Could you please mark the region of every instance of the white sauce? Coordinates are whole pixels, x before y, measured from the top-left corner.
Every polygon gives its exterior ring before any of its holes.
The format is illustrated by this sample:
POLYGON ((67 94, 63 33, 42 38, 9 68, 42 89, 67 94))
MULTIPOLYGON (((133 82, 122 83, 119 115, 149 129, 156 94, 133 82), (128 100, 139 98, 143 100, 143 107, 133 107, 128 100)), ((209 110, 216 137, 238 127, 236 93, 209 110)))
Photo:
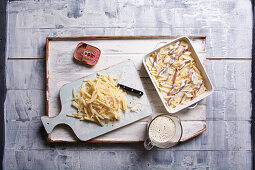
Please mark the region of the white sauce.
POLYGON ((149 130, 149 136, 152 141, 159 142, 166 142, 168 141, 174 136, 175 132, 175 125, 172 119, 166 116, 159 116, 151 122, 149 130))

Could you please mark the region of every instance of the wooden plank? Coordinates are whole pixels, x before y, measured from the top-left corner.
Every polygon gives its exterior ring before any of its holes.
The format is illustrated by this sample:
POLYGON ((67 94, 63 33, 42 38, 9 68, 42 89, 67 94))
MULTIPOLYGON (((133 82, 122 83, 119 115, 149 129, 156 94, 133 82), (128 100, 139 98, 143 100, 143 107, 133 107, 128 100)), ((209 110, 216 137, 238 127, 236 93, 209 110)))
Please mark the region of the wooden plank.
POLYGON ((192 29, 186 29, 174 28, 170 30, 169 28, 147 28, 142 31, 142 29, 134 28, 112 28, 75 28, 65 29, 67 28, 59 29, 15 29, 15 25, 9 27, 10 36, 8 46, 10 46, 12 50, 9 53, 9 58, 45 58, 45 41, 46 37, 51 36, 68 36, 103 35, 155 35, 155 33, 160 32, 159 36, 160 35, 181 35, 190 35, 194 34, 199 35, 207 35, 207 57, 210 58, 251 58, 251 51, 248 49, 251 48, 251 42, 252 33, 248 30, 238 30, 234 29, 229 34, 225 28, 221 29, 217 29, 205 28, 201 30, 196 28, 192 29), (217 35, 224 35, 227 34, 227 37, 221 37, 222 42, 220 43, 218 42, 217 35), (239 43, 229 45, 229 42, 235 42, 238 41, 239 43), (248 37, 248 39, 244 39, 241 37, 248 37))
POLYGON ((252 60, 252 58, 207 58, 207 60, 239 60, 237 61, 244 60, 252 60))
MULTIPOLYGON (((11 33, 9 38, 12 43, 7 44, 13 49, 9 52, 8 58, 45 58, 45 41, 46 37, 51 36, 74 36, 95 35, 105 35, 105 30, 100 29, 100 28, 93 29, 87 28, 89 29, 81 29, 73 28, 69 29, 45 30, 44 29, 40 30, 12 30, 15 28, 11 27, 10 26, 9 31, 14 33, 12 35, 11 33), (24 43, 19 43, 22 41, 24 43), (93 31, 95 32, 91 32, 91 30, 93 31)), ((122 53, 122 52, 126 54, 129 53, 133 54, 134 53, 133 49, 126 48, 122 49, 116 49, 117 47, 112 46, 113 50, 112 49, 111 54, 114 53, 122 53)), ((144 55, 148 52, 152 51, 155 47, 154 46, 152 47, 148 46, 149 47, 145 48, 145 52, 142 47, 139 51, 140 54, 144 54, 144 55)), ((172 40, 175 36, 170 36, 172 40)), ((169 32, 164 33, 169 35, 169 32)), ((111 34, 109 35, 113 35, 115 34, 111 34)))
POLYGON ((251 100, 252 98, 252 93, 248 91, 238 90, 218 90, 220 91, 215 91, 212 95, 208 97, 207 102, 207 120, 251 120, 252 110, 251 100))
POLYGON ((229 29, 223 28, 212 28, 208 27, 210 28, 201 28, 203 29, 195 28, 176 28, 172 29, 172 34, 181 34, 179 33, 188 34, 202 34, 207 36, 206 46, 207 48, 207 58, 251 58, 252 39, 252 34, 251 29, 244 29, 227 28, 229 29))
POLYGON ((251 83, 250 85, 251 79, 251 61, 249 60, 240 60, 242 61, 234 60, 219 60, 221 61, 213 60, 209 60, 211 61, 207 61, 207 65, 206 69, 212 82, 214 85, 216 90, 235 90, 239 89, 241 91, 250 91, 251 89, 251 83))
MULTIPOLYGON (((231 168, 240 169, 245 168, 249 169, 251 166, 251 156, 250 152, 222 152, 208 151, 204 152, 192 151, 174 151, 169 150, 165 151, 152 151, 148 153, 143 151, 117 152, 113 151, 113 152, 89 153, 90 157, 92 157, 97 154, 102 161, 102 163, 96 166, 92 163, 94 158, 90 159, 91 163, 86 163, 88 160, 80 159, 82 165, 88 164, 88 169, 91 167, 103 166, 107 168, 113 167, 114 169, 119 167, 121 169, 129 168, 132 169, 211 169, 226 169, 231 168), (108 156, 108 160, 101 159, 108 156), (241 156, 245 156, 242 159, 241 156), (245 162, 238 162, 243 161, 245 162)), ((80 152, 80 157, 85 157, 88 153, 80 152)))
POLYGON ((6 83, 7 89, 35 89, 44 90, 45 88, 45 60, 8 60, 7 63, 7 72, 6 83))
POLYGON ((30 150, 12 150, 6 149, 5 152, 6 153, 5 158, 5 169, 78 169, 80 168, 79 153, 77 152, 71 152, 67 150, 49 150, 45 151, 35 150, 28 151, 30 150))
POLYGON ((4 112, 5 114, 5 109, 4 104, 6 96, 6 74, 5 76, 6 70, 6 38, 7 40, 6 27, 7 23, 6 18, 6 9, 7 1, 0 1, 0 24, 1 22, 0 28, 1 32, 0 30, 0 95, 1 93, 0 100, 0 137, 1 135, 0 144, 0 161, 2 164, 4 155, 5 139, 5 126, 4 121, 5 123, 5 117, 4 112))
MULTIPOLYGON (((51 81, 58 82, 62 80, 63 81, 64 76, 59 73, 67 73, 71 76, 69 76, 70 82, 71 81, 76 80, 80 78, 99 71, 103 68, 106 68, 124 61, 128 60, 132 60, 134 63, 139 73, 140 77, 148 77, 148 75, 142 63, 142 57, 145 55, 141 54, 106 54, 102 56, 101 57, 97 65, 97 66, 89 68, 88 67, 84 67, 84 65, 75 64, 71 58, 63 57, 57 57, 56 59, 52 59, 51 63, 51 67, 54 67, 54 70, 51 71, 51 75, 56 78, 51 81), (73 63, 74 68, 72 69, 79 71, 78 73, 76 72, 68 72, 66 68, 65 69, 65 65, 72 65, 73 63)), ((200 53, 198 53, 201 59, 206 57, 204 52, 200 53)), ((65 81, 68 83, 69 81, 65 81)))
MULTIPOLYGON (((251 150, 251 144, 250 131, 251 125, 249 121, 207 121, 207 131, 193 139, 175 146, 172 150, 234 150, 238 151, 247 150, 251 150)), ((38 149, 42 150, 46 149, 50 146, 53 148, 67 148, 70 150, 83 150, 98 149, 111 150, 113 145, 109 145, 109 149, 104 147, 108 144, 84 143, 81 142, 77 143, 58 143, 46 144, 45 139, 46 135, 42 126, 38 123, 34 121, 30 122, 13 121, 6 124, 6 133, 8 133, 8 136, 6 136, 6 148, 13 149, 38 149), (31 127, 29 130, 27 126, 31 127)), ((109 137, 106 135, 99 140, 102 140, 115 140, 114 148, 120 150, 126 149, 127 144, 120 142, 116 142, 115 138, 121 137, 133 131, 133 129, 128 131, 122 130, 124 134, 120 134, 121 131, 116 131, 109 137)), ((134 144, 129 144, 131 148, 134 147, 133 149, 138 150, 143 150, 143 143, 138 143, 134 144)), ((64 133, 69 133, 73 136, 73 140, 77 140, 70 129, 64 133)), ((192 121, 191 121, 185 123, 195 123, 197 122, 192 121)), ((137 142, 137 138, 133 139, 137 142)), ((186 130, 192 130, 191 128, 186 130)), ((57 140, 55 136, 54 140, 57 140)), ((63 127, 66 129, 68 127, 63 127)))
POLYGON ((110 151, 74 151, 57 149, 57 150, 16 150, 9 149, 5 150, 6 156, 6 169, 41 169, 43 166, 43 169, 252 169, 252 151, 246 151, 238 152, 234 151, 174 151, 170 150, 145 152, 136 150, 126 151, 118 151, 114 150, 110 151), (94 158, 97 158, 96 164, 94 158))
MULTIPOLYGON (((103 142, 112 143, 134 143, 143 142, 146 138, 146 129, 148 122, 146 118, 145 120, 137 122, 112 132, 98 137, 93 139, 88 142, 95 143, 105 143, 103 142)), ((184 142, 200 134, 205 131, 206 131, 206 125, 205 121, 184 121, 186 120, 182 121, 183 133, 182 137, 180 141, 184 142)), ((48 141, 51 142, 77 142, 77 138, 70 129, 65 126, 57 126, 51 134, 49 134, 48 141)))
POLYGON ((251 82, 251 60, 207 60, 207 65, 206 69, 216 90, 207 100, 207 120, 219 120, 217 119, 226 120, 239 120, 245 117, 249 120, 251 116, 251 86, 250 82, 251 82))
POLYGON ((67 0, 59 2, 11 2, 8 9, 8 15, 11 20, 9 29, 10 35, 10 42, 9 46, 13 46, 10 56, 15 57, 44 57, 43 52, 44 41, 47 36, 73 36, 96 35, 156 35, 201 34, 208 35, 207 43, 208 57, 221 57, 226 58, 247 57, 251 58, 251 52, 250 50, 252 42, 252 14, 250 1, 224 1, 220 3, 206 3, 194 1, 185 2, 185 1, 166 3, 158 1, 156 5, 149 1, 145 1, 146 6, 141 11, 141 6, 138 2, 128 3, 123 7, 111 1, 105 5, 102 1, 98 2, 96 17, 93 10, 89 9, 92 5, 87 2, 78 2, 70 8, 66 9, 67 0), (185 10, 188 5, 190 10, 185 10))
POLYGON ((251 2, 247 0, 228 1, 218 2, 210 1, 206 3, 202 1, 197 1, 193 0, 188 2, 184 1, 175 1, 167 3, 165 1, 155 2, 147 0, 139 2, 133 1, 124 3, 117 3, 113 0, 109 0, 107 4, 103 1, 99 1, 95 3, 92 1, 79 1, 75 4, 72 4, 71 1, 66 0, 62 1, 42 1, 24 1, 10 2, 8 10, 9 14, 16 14, 17 19, 16 24, 16 28, 39 28, 92 27, 135 27, 139 28, 156 27, 164 28, 162 27, 205 28, 211 27, 222 28, 246 28, 252 28, 252 13, 251 2), (66 4, 70 4, 67 9, 66 4), (98 10, 94 10, 95 7, 98 10))
MULTIPOLYGON (((9 103, 5 105, 6 109, 6 116, 5 118, 7 122, 27 122, 32 124, 30 125, 35 125, 37 121, 37 123, 42 124, 40 118, 43 115, 45 115, 45 92, 40 90, 8 90, 7 92, 6 103, 9 103)), ((27 129, 31 128, 30 126, 26 126, 28 127, 24 127, 27 129)))
MULTIPOLYGON (((252 64, 251 62, 252 67, 251 74, 252 74, 251 79, 252 97, 251 104, 252 102, 252 113, 251 120, 252 118, 251 125, 251 130, 252 146, 253 150, 252 159, 253 162, 252 163, 254 169, 255 165, 255 158, 254 154, 255 148, 255 116, 255 95, 254 91, 255 87, 255 59, 254 61, 255 57, 255 32, 254 19, 253 21, 253 25, 252 32, 253 30, 252 43, 252 50, 251 48, 252 54, 252 64)), ((252 3, 253 19, 255 18, 255 3, 254 1, 250 2, 252 3)))

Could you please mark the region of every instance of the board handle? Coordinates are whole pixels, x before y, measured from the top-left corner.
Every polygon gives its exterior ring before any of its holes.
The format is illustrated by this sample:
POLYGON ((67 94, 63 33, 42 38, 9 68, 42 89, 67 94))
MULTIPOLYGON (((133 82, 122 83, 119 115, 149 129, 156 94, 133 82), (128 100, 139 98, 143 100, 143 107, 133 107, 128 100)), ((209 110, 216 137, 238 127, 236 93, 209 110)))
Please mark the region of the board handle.
POLYGON ((43 116, 42 115, 41 120, 45 129, 48 134, 51 133, 56 125, 63 123, 63 122, 60 121, 58 117, 57 119, 58 116, 51 118, 47 116, 43 116))

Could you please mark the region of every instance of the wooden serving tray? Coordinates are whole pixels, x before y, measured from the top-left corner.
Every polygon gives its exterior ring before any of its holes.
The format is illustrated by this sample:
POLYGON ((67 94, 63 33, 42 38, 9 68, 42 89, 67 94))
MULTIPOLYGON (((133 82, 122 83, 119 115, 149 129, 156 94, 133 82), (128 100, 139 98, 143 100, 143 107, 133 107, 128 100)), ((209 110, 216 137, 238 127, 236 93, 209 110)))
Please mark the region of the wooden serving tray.
MULTIPOLYGON (((59 90, 63 85, 104 69, 111 66, 129 59, 133 61, 141 79, 146 93, 151 104, 152 110, 154 115, 161 113, 167 113, 158 96, 142 64, 142 57, 154 49, 164 45, 166 43, 180 36, 90 36, 88 37, 48 37, 46 40, 46 115, 53 117, 60 113, 61 105, 60 106, 59 90), (76 45, 80 42, 85 42, 99 48, 101 51, 101 56, 97 65, 91 67, 87 67, 81 64, 74 62, 73 55, 76 45)), ((188 140, 200 134, 206 130, 206 101, 202 100, 194 109, 186 109, 178 113, 177 116, 181 119, 183 127, 183 134, 181 142, 188 140)), ((110 142, 114 143, 127 142, 141 142, 145 140, 147 123, 152 118, 149 117, 119 129, 90 140, 89 142, 110 142)), ((74 142, 79 141, 69 127, 65 125, 58 125, 48 136, 47 141, 52 142, 74 142)), ((197 36, 188 36, 191 40, 194 47, 197 52, 200 59, 204 64, 206 59, 206 36, 199 35, 197 36)))

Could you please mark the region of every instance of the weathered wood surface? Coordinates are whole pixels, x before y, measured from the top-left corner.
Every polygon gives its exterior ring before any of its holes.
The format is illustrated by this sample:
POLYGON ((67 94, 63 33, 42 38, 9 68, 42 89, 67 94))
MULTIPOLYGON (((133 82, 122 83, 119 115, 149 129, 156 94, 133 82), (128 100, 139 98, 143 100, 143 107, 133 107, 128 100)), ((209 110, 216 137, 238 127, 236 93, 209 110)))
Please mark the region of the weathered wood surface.
POLYGON ((5 1, 0 1, 0 24, 1 22, 0 28, 1 32, 0 30, 0 95, 1 93, 0 100, 0 137, 1 135, 0 144, 0 162, 3 162, 4 149, 6 148, 4 147, 5 141, 5 126, 4 121, 5 123, 4 109, 4 105, 6 94, 6 81, 5 76, 6 78, 5 71, 5 67, 7 59, 5 52, 6 52, 6 38, 7 36, 6 31, 7 25, 6 12, 6 8, 7 2, 5 1))
POLYGON ((115 169, 119 170, 126 169, 178 169, 176 170, 190 169, 252 169, 252 160, 250 151, 174 151, 170 150, 158 151, 152 151, 148 152, 139 150, 126 150, 114 151, 116 150, 108 151, 104 150, 86 151, 87 152, 81 151, 59 150, 54 149, 48 150, 15 150, 9 149, 5 152, 8 159, 5 164, 6 169, 20 169, 21 167, 25 169, 83 169, 85 170, 90 169, 94 170, 99 169, 115 169))
POLYGON ((7 98, 5 102, 5 117, 6 131, 4 168, 9 169, 144 169, 148 168, 161 169, 252 169, 252 153, 250 131, 250 121, 251 113, 250 60, 207 60, 207 70, 216 88, 216 92, 207 99, 207 131, 201 135, 189 141, 167 150, 156 149, 149 152, 144 152, 142 144, 87 144, 83 143, 65 144, 46 144, 45 139, 45 134, 40 121, 40 116, 45 114, 45 80, 45 60, 34 60, 34 58, 45 58, 45 37, 50 36, 123 35, 150 35, 203 34, 207 36, 207 58, 251 58, 252 18, 252 9, 250 0, 210 1, 174 1, 170 2, 160 1, 94 1, 54 0, 30 1, 16 1, 8 3, 8 17, 7 70, 7 98), (14 58, 24 58, 18 61, 14 58), (25 58, 32 58, 32 61, 25 58))
POLYGON ((125 1, 116 2, 112 0, 106 2, 102 0, 96 2, 92 1, 79 1, 74 3, 72 0, 56 1, 45 0, 37 2, 38 1, 13 2, 9 3, 8 13, 9 21, 9 38, 8 45, 11 50, 9 52, 9 57, 18 58, 44 58, 44 50, 45 38, 48 36, 73 36, 96 35, 159 35, 198 34, 207 35, 207 48, 209 55, 206 57, 213 58, 251 58, 252 24, 252 13, 251 2, 247 0, 216 1, 174 1, 170 2, 162 1, 125 1))

